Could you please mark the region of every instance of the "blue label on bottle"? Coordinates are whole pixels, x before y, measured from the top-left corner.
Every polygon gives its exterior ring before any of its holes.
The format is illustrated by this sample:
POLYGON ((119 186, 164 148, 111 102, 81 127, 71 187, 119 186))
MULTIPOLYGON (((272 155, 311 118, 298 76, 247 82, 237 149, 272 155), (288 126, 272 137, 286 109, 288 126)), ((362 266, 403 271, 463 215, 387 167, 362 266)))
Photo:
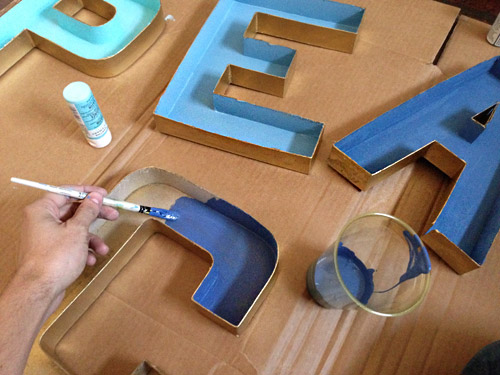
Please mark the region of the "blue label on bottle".
POLYGON ((103 116, 93 95, 91 94, 87 100, 79 103, 73 103, 79 115, 86 128, 91 131, 97 128, 102 124, 103 120, 103 116))

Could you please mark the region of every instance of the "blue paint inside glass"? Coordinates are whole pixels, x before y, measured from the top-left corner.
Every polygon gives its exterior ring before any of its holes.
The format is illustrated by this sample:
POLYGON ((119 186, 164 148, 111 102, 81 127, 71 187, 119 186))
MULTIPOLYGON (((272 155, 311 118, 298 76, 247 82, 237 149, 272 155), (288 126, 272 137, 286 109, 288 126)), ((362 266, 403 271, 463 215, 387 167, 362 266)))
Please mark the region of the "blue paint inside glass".
POLYGON ((170 209, 179 214, 179 219, 174 221, 165 221, 168 226, 207 250, 213 256, 214 262, 212 268, 194 295, 194 300, 220 317, 235 325, 240 323, 273 273, 277 262, 277 245, 271 233, 247 214, 241 210, 220 199, 212 199, 205 203, 186 197, 180 197, 170 209))
POLYGON ((363 304, 366 304, 371 296, 374 290, 373 276, 374 270, 372 269, 368 269, 360 259, 356 257, 354 252, 340 244, 338 250, 338 256, 337 260, 340 274, 345 285, 352 295, 363 304))
POLYGON ((500 98, 500 57, 495 57, 437 85, 379 117, 336 143, 336 146, 350 158, 371 173, 375 173, 435 140, 439 142, 467 163, 450 197, 438 218, 429 231, 437 230, 468 254, 478 263, 482 264, 495 237, 500 228, 500 154, 500 115, 496 114, 483 130, 479 131, 471 117, 494 105, 500 98))
MULTIPOLYGON (((367 305, 373 293, 386 293, 397 287, 404 282, 430 272, 431 268, 429 256, 419 237, 411 235, 407 230, 403 232, 408 245, 409 259, 406 271, 401 275, 398 282, 393 286, 384 290, 375 290, 374 279, 375 269, 369 268, 358 258, 354 252, 340 243, 337 253, 337 264, 342 281, 353 297, 362 304, 367 305)), ((308 287, 313 297, 317 299, 320 304, 326 307, 343 308, 348 305, 352 304, 352 300, 348 297, 340 283, 335 269, 333 253, 329 250, 319 258, 315 265, 312 280, 308 274, 308 287)))

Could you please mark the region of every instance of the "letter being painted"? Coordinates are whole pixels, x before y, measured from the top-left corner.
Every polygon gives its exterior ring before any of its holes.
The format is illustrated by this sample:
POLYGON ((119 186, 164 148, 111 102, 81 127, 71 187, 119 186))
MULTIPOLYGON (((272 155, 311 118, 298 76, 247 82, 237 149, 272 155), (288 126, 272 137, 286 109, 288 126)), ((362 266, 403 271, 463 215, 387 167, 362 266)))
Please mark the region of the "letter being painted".
POLYGON ((390 174, 422 156, 446 174, 451 180, 450 186, 439 198, 439 206, 432 214, 429 227, 423 238, 424 242, 443 258, 457 273, 464 273, 476 268, 483 263, 500 226, 500 116, 494 116, 500 95, 500 57, 495 57, 441 83, 381 116, 334 144, 329 160, 330 165, 360 189, 366 189, 390 174))
POLYGON ((3 14, 0 11, 0 76, 4 73, 29 52, 32 48, 36 47, 75 68, 90 75, 101 77, 109 77, 119 74, 136 61, 157 38, 165 27, 160 0, 21 0, 3 14), (94 12, 108 21, 98 26, 92 26, 72 17, 83 8, 94 12))
MULTIPOLYGON (((41 341, 43 349, 53 358, 60 340, 87 309, 143 247, 151 236, 158 233, 197 255, 208 263, 210 267, 191 299, 201 313, 234 334, 240 334, 249 324, 251 319, 270 291, 276 276, 279 256, 278 245, 272 233, 246 212, 179 176, 161 169, 151 167, 134 171, 119 182, 108 195, 114 199, 123 200, 138 192, 143 199, 176 211, 179 215, 177 222, 167 222, 162 219, 151 219, 144 215, 123 215, 117 222, 95 221, 89 230, 117 247, 115 254, 103 269, 45 333, 41 341)), ((151 282, 155 284, 155 278, 165 277, 161 273, 151 276, 151 282)), ((190 272, 189 264, 185 263, 184 272, 190 272)), ((169 252, 169 245, 165 244, 163 251, 169 252)), ((179 276, 170 275, 173 279, 179 276)))
POLYGON ((256 34, 265 34, 348 53, 352 52, 364 10, 358 7, 324 0, 291 0, 286 2, 279 0, 220 0, 198 35, 163 95, 155 111, 155 118, 158 130, 179 137, 272 164, 306 173, 309 169, 323 131, 323 124, 294 115, 259 106, 227 96, 226 91, 231 84, 281 97, 285 95, 294 70, 295 50, 256 39, 256 34))

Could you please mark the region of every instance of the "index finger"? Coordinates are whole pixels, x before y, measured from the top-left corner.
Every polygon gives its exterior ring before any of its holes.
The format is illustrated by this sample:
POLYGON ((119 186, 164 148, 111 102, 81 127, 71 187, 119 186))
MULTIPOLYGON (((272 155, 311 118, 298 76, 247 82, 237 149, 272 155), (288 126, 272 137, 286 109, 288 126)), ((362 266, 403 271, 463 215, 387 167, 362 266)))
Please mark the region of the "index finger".
MULTIPOLYGON (((87 193, 96 192, 104 197, 107 195, 107 191, 104 188, 96 186, 88 185, 77 186, 73 185, 65 185, 61 187, 63 187, 80 191, 83 191, 87 193)), ((79 205, 75 204, 75 200, 69 199, 66 202, 71 203, 66 206, 62 206, 59 208, 61 217, 60 215, 61 220, 65 221, 75 213, 79 205)), ((103 219, 110 220, 115 220, 119 217, 119 212, 114 208, 102 205, 98 217, 103 219)), ((83 202, 77 200, 76 202, 83 202)))
MULTIPOLYGON (((100 195, 105 196, 107 195, 107 191, 101 187, 89 185, 61 185, 62 189, 63 188, 74 190, 89 193, 94 192, 98 192, 100 195)), ((65 205, 71 205, 74 201, 67 196, 54 193, 47 193, 44 198, 48 199, 57 205, 57 206, 62 211, 65 205)), ((61 213, 64 214, 64 212, 61 213)))

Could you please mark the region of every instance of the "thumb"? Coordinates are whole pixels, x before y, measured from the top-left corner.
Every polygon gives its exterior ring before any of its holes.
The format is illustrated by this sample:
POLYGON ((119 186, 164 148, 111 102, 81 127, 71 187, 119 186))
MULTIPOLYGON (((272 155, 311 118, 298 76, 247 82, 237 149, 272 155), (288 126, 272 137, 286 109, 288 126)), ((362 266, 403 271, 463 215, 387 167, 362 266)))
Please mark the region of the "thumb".
POLYGON ((80 204, 72 218, 67 221, 75 225, 83 227, 88 228, 93 221, 98 217, 102 204, 103 196, 96 192, 92 192, 87 195, 86 199, 80 204))

